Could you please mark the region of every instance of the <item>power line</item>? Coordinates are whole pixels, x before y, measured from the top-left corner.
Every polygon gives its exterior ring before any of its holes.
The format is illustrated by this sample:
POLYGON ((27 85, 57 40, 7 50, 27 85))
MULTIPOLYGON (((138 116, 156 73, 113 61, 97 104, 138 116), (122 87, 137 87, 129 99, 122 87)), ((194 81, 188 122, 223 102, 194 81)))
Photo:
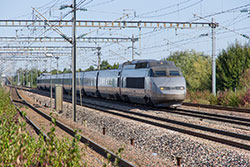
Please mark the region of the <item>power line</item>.
POLYGON ((152 18, 164 16, 179 12, 183 10, 187 9, 196 5, 202 2, 203 1, 205 0, 200 0, 196 2, 191 4, 192 5, 189 5, 174 11, 162 14, 152 16, 142 17, 145 18, 152 18))
POLYGON ((109 1, 105 1, 100 3, 94 4, 90 6, 86 6, 86 8, 89 8, 98 6, 102 5, 113 2, 114 1, 116 0, 107 0, 109 1))
POLYGON ((153 13, 156 13, 160 11, 164 10, 177 6, 181 5, 190 1, 192 0, 187 0, 173 5, 172 5, 162 8, 155 10, 149 12, 143 13, 137 16, 138 17, 143 17, 141 16, 145 15, 153 13))
MULTIPOLYGON (((237 34, 245 38, 250 39, 250 37, 244 34, 239 33, 234 30, 233 30, 222 25, 219 26, 227 30, 237 34)), ((204 17, 199 16, 195 14, 195 16, 201 18, 199 19, 207 20, 209 20, 204 18, 204 17)))
MULTIPOLYGON (((228 12, 232 12, 232 11, 240 9, 245 7, 250 6, 250 3, 248 3, 248 4, 240 6, 226 10, 215 13, 201 17, 204 18, 215 16, 221 14, 223 14, 228 12)), ((200 20, 198 19, 194 19, 196 20, 192 20, 195 21, 200 20)))

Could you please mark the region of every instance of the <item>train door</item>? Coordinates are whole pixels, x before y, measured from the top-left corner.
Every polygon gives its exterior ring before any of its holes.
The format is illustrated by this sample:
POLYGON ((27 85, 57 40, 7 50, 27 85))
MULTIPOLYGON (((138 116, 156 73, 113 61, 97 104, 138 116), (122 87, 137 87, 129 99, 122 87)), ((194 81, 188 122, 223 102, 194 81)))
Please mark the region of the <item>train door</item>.
POLYGON ((121 75, 122 71, 119 71, 118 74, 117 82, 117 86, 119 89, 119 97, 121 97, 121 89, 122 83, 122 79, 121 75))
POLYGON ((98 89, 98 82, 99 76, 99 72, 98 70, 96 77, 96 95, 97 97, 101 97, 100 93, 98 89))
POLYGON ((86 95, 84 85, 85 74, 84 71, 81 75, 81 79, 80 83, 81 87, 81 91, 82 95, 86 95))

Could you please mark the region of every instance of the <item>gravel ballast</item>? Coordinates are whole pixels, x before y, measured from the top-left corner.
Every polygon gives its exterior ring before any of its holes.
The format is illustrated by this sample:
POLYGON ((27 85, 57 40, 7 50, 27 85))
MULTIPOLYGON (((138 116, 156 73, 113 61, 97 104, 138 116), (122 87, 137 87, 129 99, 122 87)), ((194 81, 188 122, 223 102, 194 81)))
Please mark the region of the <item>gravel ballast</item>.
MULTIPOLYGON (((77 123, 84 124, 89 128, 102 134, 105 127, 106 135, 111 137, 118 141, 129 145, 132 138, 134 141, 135 148, 141 151, 146 152, 153 157, 157 157, 167 162, 171 162, 176 165, 176 158, 181 157, 181 166, 250 166, 250 155, 248 151, 243 150, 220 144, 184 134, 138 122, 108 114, 84 107, 77 106, 77 123)), ((61 116, 71 119, 71 114, 72 110, 71 104, 64 102, 64 109, 61 116)), ((34 97, 43 104, 49 104, 50 102, 49 98, 28 92, 29 97, 34 97)), ((166 166, 159 164, 150 164, 153 166, 166 166)))

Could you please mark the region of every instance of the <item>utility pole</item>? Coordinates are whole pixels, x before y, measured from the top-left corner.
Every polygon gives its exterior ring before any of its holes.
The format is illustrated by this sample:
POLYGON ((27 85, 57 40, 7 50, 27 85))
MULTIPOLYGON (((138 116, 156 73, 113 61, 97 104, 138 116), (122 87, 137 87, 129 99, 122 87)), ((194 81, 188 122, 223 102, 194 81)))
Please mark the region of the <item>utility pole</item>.
POLYGON ((24 87, 25 83, 24 85, 25 81, 25 70, 23 70, 22 75, 22 84, 24 87))
POLYGON ((37 84, 38 72, 39 69, 38 64, 38 57, 36 61, 37 65, 36 63, 37 66, 35 67, 37 67, 36 72, 36 86, 37 84))
POLYGON ((72 8, 73 12, 72 17, 72 106, 73 104, 72 117, 73 121, 76 122, 76 0, 73 0, 72 8))
POLYGON ((216 55, 215 40, 216 40, 215 36, 215 32, 216 24, 215 25, 214 20, 212 17, 212 22, 211 26, 212 30, 212 92, 215 97, 216 95, 216 59, 215 55, 216 57, 215 53, 216 55))
POLYGON ((17 84, 19 87, 20 79, 20 71, 18 69, 18 79, 17 84))
POLYGON ((30 63, 31 61, 31 67, 30 76, 31 80, 30 83, 31 81, 30 86, 32 89, 33 85, 33 77, 32 68, 33 64, 31 59, 30 63))
POLYGON ((58 74, 58 61, 59 57, 57 57, 59 56, 55 57, 57 61, 57 70, 56 74, 58 74))
POLYGON ((134 34, 132 36, 131 42, 132 40, 132 60, 134 60, 135 51, 133 50, 135 49, 134 46, 135 41, 134 34))
MULTIPOLYGON (((52 60, 50 60, 50 108, 52 113, 52 101, 53 93, 52 90, 53 92, 52 85, 52 60)), ((52 58, 52 57, 51 56, 51 58, 52 58)))
POLYGON ((98 70, 100 70, 101 59, 100 55, 101 55, 100 49, 101 51, 101 47, 97 47, 98 52, 97 50, 98 62, 98 70))
POLYGON ((28 86, 28 72, 27 70, 25 74, 26 78, 26 82, 25 86, 28 86))

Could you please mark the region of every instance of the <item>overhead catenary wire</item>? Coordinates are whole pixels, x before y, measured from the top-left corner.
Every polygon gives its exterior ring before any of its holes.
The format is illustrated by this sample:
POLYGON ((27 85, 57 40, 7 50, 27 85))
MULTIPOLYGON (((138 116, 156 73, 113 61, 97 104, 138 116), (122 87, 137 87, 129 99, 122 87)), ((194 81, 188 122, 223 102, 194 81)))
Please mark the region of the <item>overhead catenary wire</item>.
MULTIPOLYGON (((242 8, 244 8, 250 6, 250 3, 247 3, 249 4, 239 6, 234 8, 229 9, 218 12, 204 16, 202 16, 204 19, 210 17, 211 17, 222 14, 229 12, 230 12, 241 9, 242 8)), ((191 21, 196 21, 200 19, 195 19, 191 21)))
POLYGON ((192 7, 202 2, 203 1, 205 0, 200 0, 187 6, 181 8, 174 11, 169 12, 161 14, 149 16, 141 17, 142 18, 151 18, 160 17, 172 14, 179 12, 192 7))
POLYGON ((88 8, 89 8, 98 6, 110 3, 116 0, 109 0, 107 1, 106 1, 99 3, 88 6, 85 7, 88 8))
POLYGON ((156 13, 173 7, 178 7, 178 6, 188 2, 192 0, 187 0, 176 4, 165 7, 155 10, 143 13, 138 15, 137 17, 142 17, 143 15, 147 15, 152 13, 156 13))
MULTIPOLYGON (((244 34, 238 33, 238 32, 227 27, 220 24, 220 28, 221 27, 229 31, 239 35, 245 38, 250 39, 250 37, 244 34)), ((208 21, 208 19, 203 18, 205 17, 199 16, 195 14, 195 16, 200 18, 201 19, 208 21)))

